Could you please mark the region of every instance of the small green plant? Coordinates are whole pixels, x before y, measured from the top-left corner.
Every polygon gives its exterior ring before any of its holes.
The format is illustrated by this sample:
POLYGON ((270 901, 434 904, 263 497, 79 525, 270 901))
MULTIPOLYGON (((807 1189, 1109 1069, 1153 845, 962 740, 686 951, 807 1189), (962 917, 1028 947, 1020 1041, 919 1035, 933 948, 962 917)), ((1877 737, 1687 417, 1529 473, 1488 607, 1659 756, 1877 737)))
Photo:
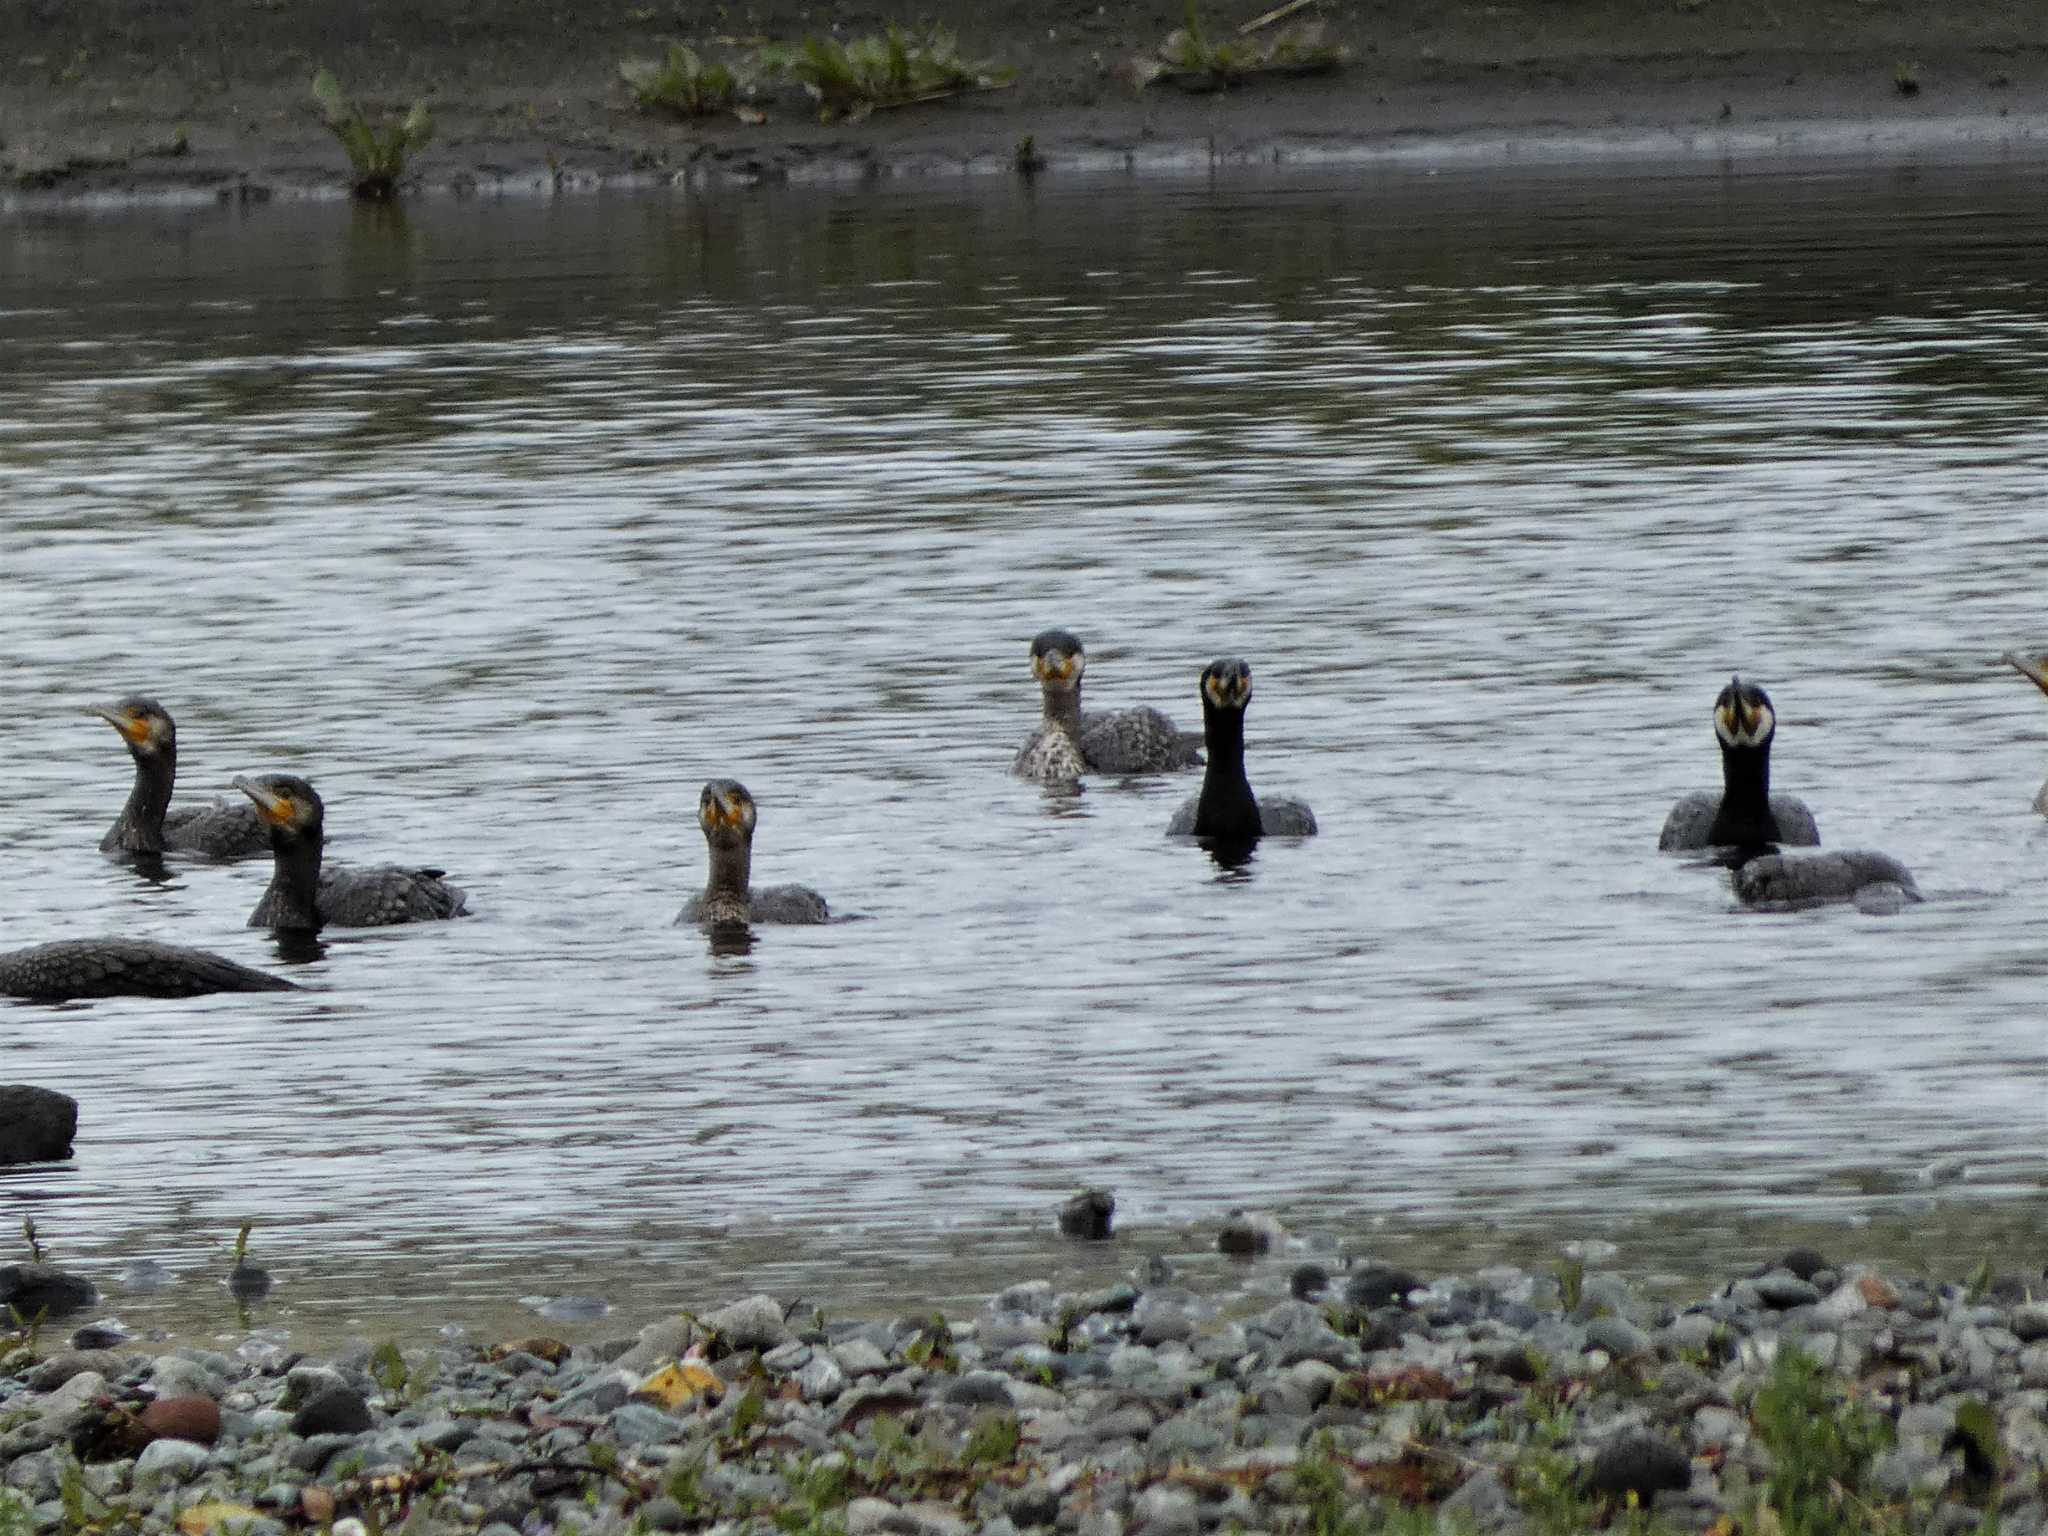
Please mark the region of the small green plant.
POLYGON ((1904 96, 1916 95, 1921 87, 1917 65, 1900 62, 1895 67, 1893 78, 1894 87, 1897 93, 1904 96))
POLYGON ((1215 40, 1205 31, 1194 0, 1187 0, 1184 26, 1169 34, 1153 58, 1136 60, 1131 67, 1132 78, 1140 88, 1162 78, 1189 90, 1206 91, 1236 86, 1254 75, 1306 75, 1330 72, 1342 68, 1350 59, 1349 49, 1328 39, 1323 23, 1316 19, 1287 25, 1263 40, 1251 35, 1262 26, 1299 8, 1286 5, 1241 28, 1234 39, 1215 40))
POLYGON ((410 1371, 402 1352, 395 1341, 386 1340, 372 1352, 369 1362, 369 1370, 372 1377, 385 1392, 392 1395, 402 1395, 410 1379, 410 1371))
POLYGON ((921 1366, 932 1371, 953 1371, 958 1369, 958 1359, 953 1347, 954 1342, 950 1328, 942 1315, 935 1313, 923 1330, 904 1350, 904 1358, 908 1363, 921 1366))
POLYGON ((892 22, 881 32, 848 43, 815 34, 807 35, 800 46, 764 49, 760 57, 765 71, 795 78, 819 104, 821 120, 860 120, 876 110, 938 100, 971 91, 996 89, 1008 83, 1014 72, 984 63, 971 63, 961 57, 954 34, 935 27, 920 40, 911 38, 892 22))
POLYGON ((63 1514, 66 1530, 81 1531, 92 1525, 92 1519, 86 1503, 90 1496, 84 1480, 82 1467, 75 1459, 66 1456, 59 1467, 59 1501, 63 1514))
POLYGON ((1575 1256, 1567 1256, 1557 1264, 1555 1274, 1559 1285, 1562 1307, 1568 1313, 1576 1311, 1583 1299, 1583 1288, 1586 1269, 1583 1259, 1575 1256))
POLYGON ((24 1496, 11 1490, 0 1490, 0 1536, 30 1536, 35 1529, 33 1508, 24 1496))
POLYGON ((381 202, 394 197, 409 154, 431 142, 434 127, 425 101, 418 101, 401 121, 386 124, 381 130, 371 124, 359 108, 346 99, 333 72, 323 69, 314 76, 311 91, 326 124, 347 153, 356 177, 352 189, 358 198, 381 202))
POLYGON ((685 118, 712 116, 732 109, 739 82, 732 69, 721 63, 706 63, 693 49, 679 43, 670 45, 665 61, 629 60, 621 63, 618 71, 644 110, 671 112, 685 118))
POLYGON ((821 1463, 810 1463, 790 1474, 791 1492, 803 1503, 805 1516, 801 1528, 817 1530, 832 1515, 843 1510, 853 1492, 851 1469, 843 1458, 821 1463))
POLYGON ((881 1413, 871 1421, 869 1431, 875 1450, 868 1469, 871 1477, 878 1482, 885 1482, 907 1465, 914 1455, 915 1447, 903 1422, 893 1414, 881 1413))
POLYGON ((24 1217, 22 1223, 22 1231, 29 1248, 31 1263, 40 1264, 44 1262, 44 1251, 39 1241, 38 1230, 32 1218, 24 1217))
POLYGON ((1327 1435, 1319 1435, 1305 1447, 1293 1471, 1294 1483, 1307 1507, 1309 1516, 1308 1529, 1316 1536, 1341 1536, 1348 1528, 1346 1513, 1352 1500, 1343 1471, 1334 1458, 1327 1435))
POLYGON ((702 1469, 701 1462, 693 1460, 681 1460, 674 1464, 674 1469, 663 1488, 666 1493, 682 1510, 686 1518, 696 1520, 703 1517, 708 1507, 701 1480, 702 1469))
POLYGON ((1013 156, 1013 163, 1017 173, 1028 179, 1045 169, 1047 163, 1045 158, 1036 148, 1034 135, 1024 134, 1017 142, 1013 156))
POLYGON ((1014 1414, 1000 1413, 980 1421, 970 1434, 961 1453, 962 1461, 968 1465, 1005 1465, 1014 1460, 1021 1441, 1021 1427, 1014 1414))
POLYGON ((1857 1536, 1869 1528, 1868 1511, 1854 1501, 1876 1456, 1891 1444, 1891 1424, 1867 1408, 1839 1399, 1826 1371, 1797 1347, 1781 1347, 1769 1379, 1756 1395, 1752 1414, 1773 1463, 1764 1498, 1777 1517, 1783 1536, 1857 1536))
POLYGON ((759 1393, 750 1390, 738 1402, 732 1415, 728 1432, 733 1439, 743 1439, 762 1418, 764 1407, 759 1393))

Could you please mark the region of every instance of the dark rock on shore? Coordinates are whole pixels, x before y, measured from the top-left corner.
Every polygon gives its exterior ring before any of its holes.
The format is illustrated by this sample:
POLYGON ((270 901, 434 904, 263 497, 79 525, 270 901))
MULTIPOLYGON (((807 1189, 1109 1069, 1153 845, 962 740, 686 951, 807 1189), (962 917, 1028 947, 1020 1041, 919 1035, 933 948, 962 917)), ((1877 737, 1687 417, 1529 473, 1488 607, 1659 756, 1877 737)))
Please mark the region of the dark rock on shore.
POLYGON ((1381 1265, 1368 1265, 1348 1277, 1345 1286, 1345 1300, 1350 1307, 1361 1310, 1374 1310, 1387 1306, 1406 1305, 1409 1293, 1421 1287, 1422 1282, 1410 1272, 1381 1265))
POLYGON ((1678 1448, 1654 1436, 1640 1432, 1625 1432, 1601 1447, 1588 1474, 1588 1490, 1596 1495, 1623 1496, 1632 1494, 1646 1504, 1660 1491, 1683 1491, 1691 1485, 1691 1465, 1689 1457, 1678 1448))
POLYGON ((1279 1222, 1271 1215, 1236 1209, 1229 1214, 1218 1234, 1217 1247, 1223 1253, 1238 1257, 1249 1257, 1267 1253, 1285 1239, 1285 1233, 1279 1222))
POLYGON ((91 1306, 97 1299, 97 1291, 89 1281, 48 1265, 32 1263, 0 1267, 0 1308, 12 1308, 27 1320, 42 1316, 59 1316, 91 1306))
POLYGON ((1085 1240, 1107 1240, 1112 1234, 1112 1225, 1116 1202, 1113 1193, 1103 1189, 1090 1189, 1077 1194, 1066 1201, 1059 1212, 1058 1225, 1062 1235, 1085 1240))
POLYGON ((290 1426, 293 1433, 304 1438, 325 1435, 353 1435, 365 1432, 373 1426, 374 1421, 365 1399, 350 1387, 335 1384, 320 1391, 302 1406, 292 1418, 290 1426))
POLYGON ((0 1085, 0 1165, 63 1160, 70 1157, 77 1124, 77 1102, 66 1095, 32 1085, 0 1085))

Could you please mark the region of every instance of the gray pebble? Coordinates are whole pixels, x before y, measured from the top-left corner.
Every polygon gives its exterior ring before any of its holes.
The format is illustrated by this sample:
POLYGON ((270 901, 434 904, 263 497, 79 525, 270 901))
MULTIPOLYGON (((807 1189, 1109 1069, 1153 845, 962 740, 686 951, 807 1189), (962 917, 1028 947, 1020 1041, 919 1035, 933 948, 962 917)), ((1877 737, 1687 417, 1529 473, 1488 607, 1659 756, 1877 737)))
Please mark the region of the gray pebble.
POLYGON ((730 1304, 702 1317, 703 1325, 714 1332, 731 1348, 741 1350, 768 1350, 789 1341, 794 1336, 783 1320, 782 1308, 772 1297, 756 1295, 730 1304))
POLYGON ((209 1448, 182 1440, 160 1439, 147 1444, 136 1460, 134 1477, 139 1488, 155 1483, 183 1483, 188 1481, 213 1458, 209 1448))

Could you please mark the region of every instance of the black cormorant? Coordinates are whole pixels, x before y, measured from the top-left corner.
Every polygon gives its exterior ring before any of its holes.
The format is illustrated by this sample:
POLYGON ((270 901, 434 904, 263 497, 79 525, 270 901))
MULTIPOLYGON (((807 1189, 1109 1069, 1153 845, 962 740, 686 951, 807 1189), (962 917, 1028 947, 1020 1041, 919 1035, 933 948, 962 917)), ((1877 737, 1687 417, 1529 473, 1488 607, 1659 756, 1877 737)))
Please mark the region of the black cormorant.
MULTIPOLYGON (((2044 667, 2043 663, 2023 657, 2015 653, 2006 653, 2004 660, 2044 692, 2048 694, 2048 667, 2044 667)), ((2044 783, 2033 803, 2033 809, 2044 816, 2048 816, 2048 783, 2044 783)))
POLYGON ((253 806, 216 800, 209 804, 171 806, 177 759, 176 727, 168 712, 153 698, 132 695, 111 705, 90 707, 90 713, 114 726, 126 743, 136 766, 133 786, 122 812, 100 843, 101 851, 157 854, 176 849, 226 861, 268 851, 268 832, 253 806))
POLYGON ((1820 839, 1812 814, 1799 798, 1769 792, 1770 752, 1775 730, 1775 712, 1765 691, 1736 677, 1716 697, 1713 718, 1723 762, 1724 787, 1721 791, 1699 790, 1682 797, 1671 810, 1660 834, 1659 848, 1666 851, 1726 847, 1753 851, 1782 846, 1818 846, 1820 839))
POLYGON ((453 918, 466 913, 466 893, 441 879, 441 870, 387 866, 358 869, 343 867, 323 869, 324 805, 309 782, 291 775, 270 774, 236 778, 232 784, 249 798, 268 827, 274 862, 273 878, 249 920, 249 926, 289 930, 316 930, 324 926, 364 927, 453 918))
POLYGON ((735 780, 707 781, 700 794, 699 819, 708 845, 709 876, 705 890, 687 901, 676 922, 714 927, 764 923, 813 924, 828 921, 827 901, 817 891, 801 885, 751 887, 751 848, 758 810, 748 790, 735 780))
POLYGON ((116 938, 95 938, 52 942, 0 954, 0 995, 47 1002, 122 996, 181 997, 220 992, 297 990, 291 981, 238 964, 208 951, 147 941, 116 938))
POLYGON ((1244 770, 1244 714, 1253 689, 1250 665, 1239 658, 1216 659, 1203 671, 1200 682, 1207 761, 1201 791, 1178 807, 1168 826, 1169 835, 1191 835, 1217 843, 1247 848, 1263 836, 1310 836, 1319 830, 1311 809, 1297 798, 1255 799, 1244 770))
POLYGON ((1179 731, 1164 713, 1147 705, 1112 711, 1084 712, 1081 708, 1082 679, 1086 668, 1085 648, 1079 638, 1066 630, 1048 629, 1032 639, 1030 654, 1033 672, 1041 686, 1043 719, 1014 759, 1013 773, 1041 782, 1058 783, 1078 778, 1085 771, 1125 775, 1164 772, 1200 766, 1203 760, 1195 737, 1179 731))

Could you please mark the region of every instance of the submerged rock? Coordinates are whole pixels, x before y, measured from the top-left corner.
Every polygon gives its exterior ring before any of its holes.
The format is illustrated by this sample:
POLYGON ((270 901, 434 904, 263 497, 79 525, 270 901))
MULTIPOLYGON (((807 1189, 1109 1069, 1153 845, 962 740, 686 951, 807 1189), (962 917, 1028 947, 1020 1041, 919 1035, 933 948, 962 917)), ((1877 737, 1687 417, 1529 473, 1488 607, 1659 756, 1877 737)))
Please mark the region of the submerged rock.
POLYGON ((1284 1241, 1285 1230, 1276 1219, 1268 1214, 1237 1209, 1229 1214, 1218 1234, 1216 1247, 1223 1253, 1239 1257, 1249 1257, 1266 1253, 1284 1241))
POLYGON ((64 1160, 71 1156, 77 1121, 78 1106, 74 1099, 52 1090, 26 1085, 0 1085, 0 1165, 64 1160))
POLYGON ((84 1309, 98 1300, 97 1291, 89 1281, 49 1265, 32 1263, 19 1265, 0 1266, 0 1309, 11 1308, 27 1321, 42 1316, 53 1317, 84 1309))
POLYGON ((1116 1203, 1113 1193, 1104 1189, 1088 1189, 1073 1196, 1061 1206, 1058 1218, 1059 1229, 1064 1235, 1084 1240, 1105 1240, 1112 1236, 1112 1226, 1116 1203))

